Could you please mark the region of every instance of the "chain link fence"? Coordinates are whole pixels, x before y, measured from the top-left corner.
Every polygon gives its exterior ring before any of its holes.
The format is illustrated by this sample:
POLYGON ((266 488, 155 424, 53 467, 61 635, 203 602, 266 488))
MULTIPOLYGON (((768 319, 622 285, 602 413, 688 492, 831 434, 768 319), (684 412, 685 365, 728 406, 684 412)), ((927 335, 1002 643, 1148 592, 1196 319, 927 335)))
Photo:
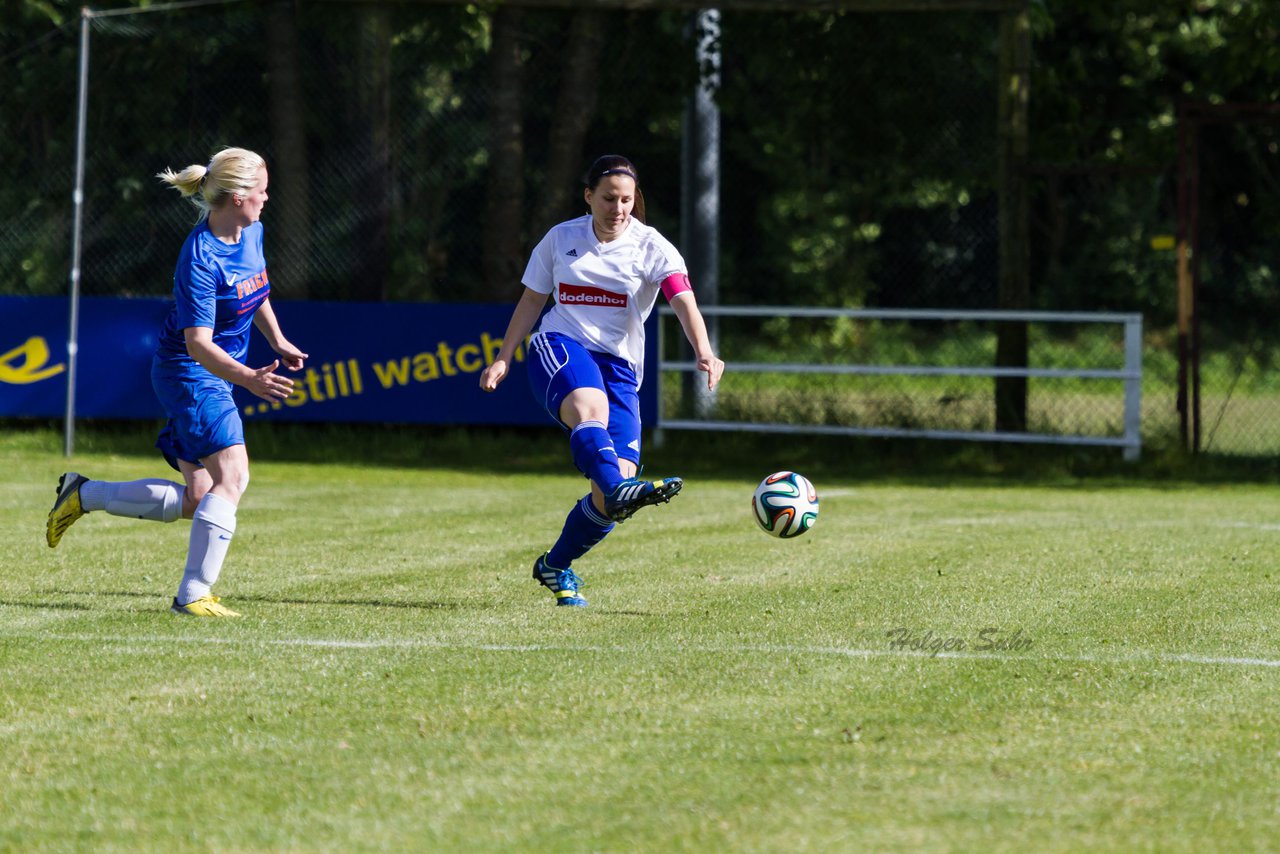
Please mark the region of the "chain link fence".
MULTIPOLYGON (((273 170, 267 236, 274 286, 282 299, 507 300, 515 287, 493 294, 480 273, 493 236, 486 221, 494 136, 493 17, 471 6, 319 4, 297 17, 289 3, 265 6, 237 4, 138 14, 99 13, 91 19, 83 280, 86 295, 168 293, 174 256, 195 215, 152 177, 162 168, 202 161, 223 145, 239 145, 263 152, 273 170)), ((786 76, 733 50, 734 44, 759 43, 778 19, 771 15, 738 12, 723 19, 721 251, 726 302, 752 302, 784 292, 789 303, 991 306, 995 279, 995 15, 972 15, 983 27, 948 27, 956 15, 797 15, 784 51, 797 57, 786 76), (908 56, 923 49, 954 58, 926 79, 912 80, 908 56), (816 114, 828 118, 821 139, 803 132, 816 114), (852 35, 866 48, 855 57, 841 51, 852 35), (851 92, 873 93, 851 110, 851 92)), ((572 11, 525 9, 519 18, 522 186, 503 189, 521 210, 519 253, 525 254, 549 223, 583 212, 572 182, 594 152, 622 150, 642 168, 650 221, 675 239, 679 233, 682 117, 697 75, 683 11, 619 13, 608 20, 609 57, 598 65, 598 93, 568 187, 545 187, 552 134, 565 115, 558 97, 572 11), (564 202, 547 211, 547 196, 564 202)), ((34 275, 4 275, 7 293, 61 293, 66 280, 76 69, 73 27, 39 65, 40 85, 1 92, 4 112, 42 140, 18 163, 3 212, 3 256, 34 275)))
MULTIPOLYGON (((549 224, 583 212, 574 181, 592 155, 624 152, 641 167, 650 221, 679 244, 682 121, 697 75, 686 11, 616 11, 594 21, 571 9, 490 10, 465 4, 284 3, 203 6, 137 14, 97 13, 91 20, 82 292, 89 295, 164 295, 170 292, 173 261, 196 212, 152 177, 163 168, 202 162, 223 145, 241 145, 262 152, 272 169, 266 247, 276 299, 505 302, 516 298, 525 256, 549 224), (577 45, 598 47, 591 93, 575 91, 570 58, 577 45), (567 181, 562 162, 569 119, 583 122, 567 181), (502 127, 504 99, 518 101, 518 128, 502 127), (503 78, 498 58, 508 50, 519 73, 503 78)), ((737 12, 722 15, 720 299, 725 304, 990 310, 997 302, 996 109, 998 15, 983 12, 860 14, 737 12), (778 54, 769 63, 739 46, 766 44, 778 54)), ((1031 182, 1039 218, 1032 309, 1142 311, 1149 319, 1143 433, 1159 442, 1176 433, 1176 366, 1167 331, 1173 312, 1173 258, 1146 250, 1149 235, 1172 229, 1167 189, 1159 175, 1126 178, 1151 200, 1149 221, 1115 232, 1099 214, 1119 186, 1115 180, 1047 180, 1031 182), (1059 288, 1064 278, 1097 272, 1074 263, 1094 243, 1126 243, 1107 257, 1140 252, 1141 288, 1059 288)), ((69 253, 77 56, 74 26, 23 54, 24 77, 0 92, 0 108, 19 147, 0 195, 0 294, 65 294, 69 253)), ((749 389, 730 374, 725 401, 825 401, 823 410, 886 423, 985 425, 990 420, 991 382, 975 379, 925 388, 894 377, 849 378, 852 387, 749 389)), ((993 341, 985 330, 785 325, 721 329, 720 348, 731 363, 769 348, 779 360, 862 348, 938 364, 992 360, 993 341)), ((1120 395, 1033 382, 1030 421, 1054 418, 1057 429, 1112 431, 1120 395)), ((1231 398, 1264 416, 1255 426, 1216 430, 1212 450, 1247 453, 1280 449, 1280 398, 1269 385, 1240 380, 1231 398)), ((1117 344, 1068 328, 1033 339, 1033 359, 1083 369, 1115 356, 1117 344)), ((1245 362, 1270 366, 1271 340, 1261 331, 1245 362)), ((1256 149, 1265 163, 1275 156, 1273 141, 1256 149)), ((1272 279, 1254 270, 1264 300, 1272 279)))
POLYGON ((1209 452, 1280 455, 1280 340, 1275 319, 1280 316, 1280 243, 1259 224, 1280 216, 1280 111, 1259 117, 1242 114, 1232 121, 1205 124, 1199 131, 1200 165, 1199 206, 1215 213, 1199 220, 1199 318, 1201 447, 1209 452))
MULTIPOLYGON (((674 345, 680 336, 674 318, 664 311, 664 362, 674 369, 663 373, 662 412, 682 427, 701 422, 720 422, 720 430, 750 422, 779 433, 813 427, 824 432, 860 432, 866 435, 915 435, 992 440, 998 437, 991 391, 999 322, 982 312, 921 310, 791 310, 780 306, 719 318, 722 332, 732 330, 738 364, 714 395, 699 393, 673 380, 675 373, 693 368, 674 345)), ((1136 367, 1140 358, 1140 315, 1038 313, 1027 319, 1029 387, 1026 434, 1002 438, 1015 441, 1123 447, 1137 438, 1139 415, 1150 425, 1151 401, 1142 413, 1136 367), (1132 339, 1124 321, 1134 319, 1132 339)))
MULTIPOLYGON (((1201 451, 1259 457, 1280 454, 1280 385, 1275 368, 1280 352, 1280 337, 1272 320, 1280 310, 1280 248, 1263 224, 1280 215, 1280 114, 1220 107, 1222 117, 1197 128, 1181 128, 1199 147, 1199 167, 1194 169, 1197 195, 1186 214, 1196 220, 1199 236, 1198 297, 1201 451)), ((1074 166, 1037 169, 1032 176, 1034 308, 1073 311, 1116 310, 1142 312, 1147 328, 1144 356, 1144 438, 1157 445, 1183 445, 1177 402, 1179 382, 1175 237, 1178 232, 1178 169, 1171 150, 1169 163, 1154 167, 1074 166)))

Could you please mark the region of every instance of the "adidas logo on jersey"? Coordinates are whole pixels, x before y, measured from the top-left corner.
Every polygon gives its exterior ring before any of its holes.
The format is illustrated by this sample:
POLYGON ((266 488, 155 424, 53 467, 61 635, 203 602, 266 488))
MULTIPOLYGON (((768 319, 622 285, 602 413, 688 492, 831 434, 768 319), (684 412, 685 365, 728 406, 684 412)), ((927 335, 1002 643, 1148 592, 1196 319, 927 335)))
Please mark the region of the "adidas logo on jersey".
POLYGON ((567 256, 574 257, 578 257, 578 254, 575 249, 570 249, 566 254, 567 256))

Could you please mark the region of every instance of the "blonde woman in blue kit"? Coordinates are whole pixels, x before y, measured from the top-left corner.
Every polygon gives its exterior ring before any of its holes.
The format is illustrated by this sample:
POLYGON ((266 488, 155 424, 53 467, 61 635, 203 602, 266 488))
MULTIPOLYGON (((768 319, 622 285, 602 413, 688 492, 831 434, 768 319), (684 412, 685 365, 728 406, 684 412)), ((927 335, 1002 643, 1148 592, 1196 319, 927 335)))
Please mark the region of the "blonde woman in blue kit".
POLYGON ((186 565, 170 610, 186 616, 239 617, 211 594, 235 531, 237 507, 250 478, 241 417, 232 396, 232 385, 239 385, 262 399, 279 402, 290 395, 294 382, 274 372, 282 364, 294 372, 302 369, 306 355, 283 336, 269 299, 270 283, 263 254, 263 233, 260 216, 267 199, 268 175, 264 160, 252 151, 229 147, 216 154, 207 166, 191 165, 177 173, 168 169, 156 176, 198 206, 202 217, 183 245, 174 275, 175 303, 162 328, 152 366, 152 383, 169 419, 155 444, 172 467, 183 474, 184 484, 155 478, 129 482, 94 481, 73 471, 62 475, 46 528, 47 545, 57 547, 68 528, 86 513, 102 510, 112 515, 166 522, 188 517, 192 521, 186 565), (251 325, 257 328, 280 358, 261 368, 249 368, 245 363, 251 325))
POLYGON ((676 248, 644 220, 644 206, 637 170, 627 158, 610 154, 594 161, 584 179, 584 198, 590 213, 553 227, 534 250, 522 279, 525 290, 515 308, 498 355, 480 377, 481 389, 493 392, 507 375, 516 348, 538 323, 526 360, 532 392, 553 419, 568 431, 573 462, 591 481, 592 490, 571 509, 556 544, 534 562, 533 577, 555 594, 557 606, 587 606, 578 588, 583 584, 570 565, 606 537, 615 525, 644 507, 669 501, 684 485, 678 476, 647 482, 636 477, 642 449, 638 391, 643 379, 644 324, 661 292, 668 300, 695 352, 697 368, 707 374, 708 389, 716 387, 725 365, 714 353, 688 279, 687 266, 676 248), (553 307, 541 316, 549 296, 553 307))

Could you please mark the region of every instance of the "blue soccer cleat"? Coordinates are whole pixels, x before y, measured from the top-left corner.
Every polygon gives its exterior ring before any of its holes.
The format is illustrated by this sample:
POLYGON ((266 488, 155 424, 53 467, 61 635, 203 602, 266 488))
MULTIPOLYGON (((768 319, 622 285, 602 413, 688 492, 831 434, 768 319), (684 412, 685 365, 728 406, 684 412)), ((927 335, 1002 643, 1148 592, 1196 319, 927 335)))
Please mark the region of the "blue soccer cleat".
POLYGON ((582 582, 571 569, 557 569, 548 565, 545 553, 536 560, 533 569, 533 578, 554 593, 557 606, 587 607, 588 601, 579 594, 578 589, 582 582))
POLYGON ((634 478, 625 479, 610 493, 604 497, 605 515, 614 522, 623 522, 640 509, 647 506, 668 502, 682 489, 683 481, 678 477, 670 477, 650 482, 634 478))

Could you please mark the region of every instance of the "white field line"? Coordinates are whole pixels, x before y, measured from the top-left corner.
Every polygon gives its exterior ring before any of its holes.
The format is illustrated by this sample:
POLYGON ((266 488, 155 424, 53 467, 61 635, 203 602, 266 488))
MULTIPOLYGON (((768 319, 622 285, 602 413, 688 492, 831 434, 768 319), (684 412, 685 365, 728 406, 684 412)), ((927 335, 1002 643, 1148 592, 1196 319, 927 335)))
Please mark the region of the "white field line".
MULTIPOLYGON (((1205 528, 1275 532, 1280 532, 1280 523, 1271 523, 1225 520, 1212 521, 1162 520, 1127 520, 1111 520, 1098 526, 1113 530, 1165 529, 1174 528, 1185 530, 1197 524, 1205 528)), ((946 528, 956 526, 991 526, 1026 527, 1029 520, 1012 512, 1006 515, 977 516, 973 517, 941 517, 921 521, 917 527, 926 528, 946 528)), ((1033 511, 1030 515, 1043 517, 1039 519, 1032 518, 1032 524, 1050 528, 1049 522, 1064 524, 1078 524, 1081 517, 1070 513, 1052 514, 1047 518, 1033 511)))
MULTIPOLYGON (((1020 652, 943 651, 936 653, 924 650, 793 645, 694 645, 666 646, 664 653, 812 655, 868 659, 875 658, 1019 661, 1034 663, 1075 663, 1108 665, 1146 663, 1280 669, 1280 659, 1152 651, 1140 651, 1110 655, 1074 654, 1032 654, 1020 652)), ((0 634, 3 638, 36 641, 63 641, 121 645, 143 644, 168 645, 220 645, 271 648, 291 647, 345 650, 418 649, 500 652, 544 652, 565 653, 586 652, 655 653, 654 648, 633 646, 573 646, 546 644, 473 643, 428 639, 386 639, 358 640, 311 638, 278 639, 95 635, 89 634, 16 634, 0 634)))

